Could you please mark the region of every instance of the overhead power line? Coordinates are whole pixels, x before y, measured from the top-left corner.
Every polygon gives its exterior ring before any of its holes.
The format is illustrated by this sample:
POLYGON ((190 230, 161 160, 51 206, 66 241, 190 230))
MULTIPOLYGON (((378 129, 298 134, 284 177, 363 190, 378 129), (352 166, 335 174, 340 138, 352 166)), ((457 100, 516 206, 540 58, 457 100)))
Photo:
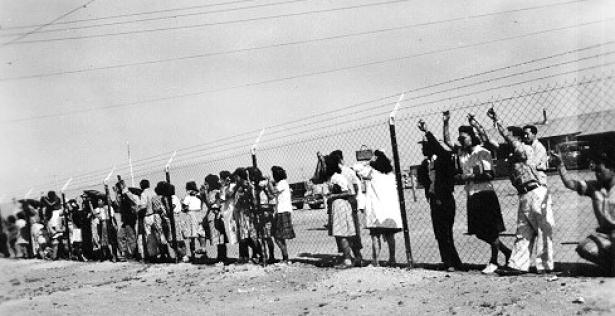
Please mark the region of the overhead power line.
MULTIPOLYGON (((53 25, 62 25, 104 20, 146 15, 179 11, 198 9, 202 8, 219 6, 236 4, 248 2, 254 2, 259 0, 237 0, 235 1, 230 1, 218 3, 183 7, 177 8, 165 9, 139 12, 115 15, 111 15, 93 18, 79 19, 57 22, 53 25)), ((33 25, 27 25, 7 27, 3 27, 2 30, 11 30, 29 28, 38 27, 43 24, 35 24, 33 25)))
MULTIPOLYGON (((101 27, 121 25, 138 23, 172 19, 174 20, 179 18, 220 13, 239 11, 283 5, 309 1, 307 0, 285 0, 287 1, 282 1, 248 6, 235 8, 229 8, 199 12, 194 12, 182 14, 176 14, 158 17, 154 17, 123 21, 112 22, 70 27, 49 29, 38 32, 38 34, 47 34, 51 33, 71 31, 89 29, 101 27)), ((5 37, 19 35, 22 33, 13 33, 11 34, 6 34, 0 35, 0 37, 5 37)))
POLYGON ((421 53, 385 59, 364 63, 318 71, 255 82, 248 83, 222 88, 199 91, 169 96, 124 103, 118 103, 100 107, 63 112, 18 119, 0 121, 3 123, 11 123, 66 116, 71 115, 90 112, 138 105, 190 97, 211 93, 256 86, 315 76, 319 75, 332 73, 393 62, 441 53, 491 44, 499 42, 506 41, 539 35, 574 28, 603 23, 607 21, 615 20, 614 18, 607 19, 575 24, 512 36, 495 39, 464 45, 429 51, 421 53))
POLYGON ((32 34, 33 34, 50 25, 51 25, 67 16, 83 8, 85 8, 90 4, 96 0, 91 0, 86 3, 75 8, 63 14, 49 22, 45 24, 41 25, 30 31, 25 33, 21 34, 17 37, 4 43, 0 44, 0 47, 2 47, 13 44, 17 43, 21 40, 32 34))
POLYGON ((87 73, 96 71, 116 69, 138 66, 148 65, 203 58, 226 55, 291 46, 302 45, 319 42, 371 35, 421 27, 468 20, 513 13, 542 9, 584 1, 588 0, 576 0, 568 2, 528 7, 524 8, 493 12, 468 16, 463 16, 452 18, 405 25, 396 27, 384 28, 374 30, 350 33, 310 39, 253 47, 214 52, 167 58, 145 61, 87 68, 29 75, 0 78, 0 82, 5 81, 30 79, 82 73, 87 73))
POLYGON ((74 40, 119 36, 133 34, 140 34, 165 31, 200 28, 214 26, 234 24, 259 21, 284 18, 333 12, 358 9, 406 2, 411 0, 391 0, 383 2, 356 5, 350 6, 325 9, 312 10, 294 13, 282 14, 228 21, 208 23, 197 24, 182 26, 144 29, 131 31, 112 32, 101 34, 52 38, 24 41, 12 44, 26 44, 74 40))

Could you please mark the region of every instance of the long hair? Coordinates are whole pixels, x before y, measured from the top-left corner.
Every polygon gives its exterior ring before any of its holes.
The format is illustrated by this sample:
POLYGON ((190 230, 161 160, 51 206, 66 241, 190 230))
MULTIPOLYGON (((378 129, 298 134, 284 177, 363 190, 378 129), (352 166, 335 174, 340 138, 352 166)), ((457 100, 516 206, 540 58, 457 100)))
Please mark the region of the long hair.
POLYGON ((337 173, 341 173, 341 169, 339 165, 341 163, 341 159, 339 156, 331 154, 325 157, 325 168, 326 166, 325 174, 327 179, 330 179, 333 174, 337 173))
POLYGON ((220 178, 216 175, 212 174, 208 174, 204 179, 204 182, 208 184, 209 188, 209 190, 215 190, 220 189, 220 178))
POLYGON ((271 169, 273 178, 275 182, 278 182, 282 180, 287 179, 287 175, 285 170, 282 167, 278 166, 273 166, 271 169))
POLYGON ((381 151, 377 150, 373 153, 377 160, 370 162, 370 166, 376 170, 384 174, 388 174, 388 173, 392 172, 393 168, 391 164, 391 160, 381 151))

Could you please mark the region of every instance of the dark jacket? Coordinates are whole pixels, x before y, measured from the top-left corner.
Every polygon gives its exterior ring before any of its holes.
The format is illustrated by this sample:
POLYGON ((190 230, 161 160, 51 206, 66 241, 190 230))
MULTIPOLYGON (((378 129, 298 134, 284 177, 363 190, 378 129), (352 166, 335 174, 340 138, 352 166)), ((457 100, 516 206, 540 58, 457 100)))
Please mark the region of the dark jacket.
MULTIPOLYGON (((426 133, 427 141, 427 146, 431 147, 436 157, 434 164, 434 168, 436 173, 434 189, 435 195, 440 197, 449 196, 453 193, 455 182, 454 178, 456 173, 455 156, 451 151, 447 150, 440 144, 432 133, 426 133)), ((426 158, 419 167, 417 174, 417 179, 420 184, 424 186, 427 199, 430 199, 429 190, 431 183, 429 176, 429 162, 426 158)))

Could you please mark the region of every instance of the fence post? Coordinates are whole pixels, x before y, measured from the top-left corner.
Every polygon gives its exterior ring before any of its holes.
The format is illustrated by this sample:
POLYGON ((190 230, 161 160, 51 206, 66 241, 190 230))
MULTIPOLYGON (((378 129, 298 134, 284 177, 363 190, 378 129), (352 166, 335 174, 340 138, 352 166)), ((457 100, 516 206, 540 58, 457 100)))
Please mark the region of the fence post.
POLYGON ((389 125, 393 157, 398 197, 402 220, 404 238, 406 253, 406 257, 409 268, 413 268, 414 264, 412 256, 411 246, 409 232, 404 193, 404 187, 402 179, 399 155, 396 134, 395 121, 395 117, 399 108, 400 103, 404 96, 404 94, 402 94, 399 99, 389 117, 389 125))
POLYGON ((66 203, 65 191, 68 186, 72 181, 72 178, 69 178, 62 188, 61 191, 63 209, 64 221, 64 238, 67 244, 68 255, 68 259, 71 260, 72 256, 72 246, 70 238, 69 221, 69 215, 67 201, 66 203))
MULTIPOLYGON (((167 201, 168 209, 167 216, 169 217, 172 239, 172 247, 174 251, 175 255, 175 263, 179 263, 179 256, 175 222, 174 211, 172 201, 172 195, 168 194, 165 197, 167 201)), ((170 175, 170 165, 177 152, 175 150, 165 167, 165 171, 166 181, 169 185, 171 184, 170 175)))
MULTIPOLYGON (((255 221, 257 226, 257 238, 259 241, 261 248, 261 252, 263 257, 261 262, 264 268, 267 264, 268 258, 267 247, 263 231, 264 227, 261 222, 263 220, 262 215, 261 205, 260 194, 258 179, 253 179, 254 184, 254 196, 256 211, 255 221)), ((259 142, 264 132, 264 128, 260 133, 251 149, 252 165, 254 169, 258 168, 256 153, 256 149, 259 142)))

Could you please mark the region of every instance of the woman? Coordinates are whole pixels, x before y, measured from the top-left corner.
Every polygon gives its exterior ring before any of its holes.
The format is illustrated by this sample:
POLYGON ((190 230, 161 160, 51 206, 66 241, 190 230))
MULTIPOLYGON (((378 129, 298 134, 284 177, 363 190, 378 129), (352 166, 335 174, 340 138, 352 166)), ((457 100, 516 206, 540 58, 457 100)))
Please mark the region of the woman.
POLYGON ((378 258, 381 250, 381 237, 384 237, 389 249, 389 265, 395 265, 395 241, 394 234, 402 230, 402 221, 397 192, 397 186, 391 162, 382 151, 376 150, 373 157, 368 166, 362 165, 356 165, 355 168, 363 179, 367 181, 366 212, 366 228, 369 229, 372 242, 372 266, 379 266, 378 258))
POLYGON ((252 209, 254 205, 251 185, 248 180, 246 168, 237 168, 233 174, 235 185, 231 195, 234 199, 234 217, 237 225, 237 229, 239 244, 239 258, 238 263, 247 263, 249 259, 249 248, 252 248, 253 255, 253 259, 258 260, 262 258, 262 256, 257 238, 257 233, 251 215, 252 209))
POLYGON ((204 212, 202 210, 202 202, 198 195, 199 191, 195 181, 190 181, 186 183, 187 196, 182 201, 182 212, 180 215, 180 226, 182 234, 182 239, 189 241, 189 249, 183 259, 184 262, 194 261, 196 253, 204 253, 205 241, 205 231, 203 225, 204 212), (199 240, 201 249, 199 251, 195 250, 195 244, 197 237, 199 240))
POLYGON ((287 248, 286 240, 295 238, 295 234, 292 223, 292 206, 291 193, 287 178, 286 171, 281 167, 277 166, 273 166, 271 170, 274 183, 268 181, 268 189, 276 199, 276 204, 273 216, 273 233, 276 243, 281 251, 284 263, 290 263, 287 248))
POLYGON ((351 204, 347 199, 353 196, 352 190, 348 181, 342 174, 340 166, 341 161, 338 155, 328 155, 325 159, 327 181, 330 193, 327 197, 327 204, 331 211, 331 234, 335 237, 339 248, 341 248, 344 258, 343 263, 337 268, 349 268, 354 266, 352 253, 355 252, 355 257, 360 258, 356 254, 361 252, 358 243, 351 242, 351 238, 357 235, 357 232, 351 204))
POLYGON ((221 206, 222 202, 221 197, 221 185, 219 177, 217 175, 209 174, 204 178, 204 191, 205 189, 204 201, 208 209, 205 219, 211 233, 211 242, 216 244, 217 248, 217 262, 227 262, 227 253, 226 244, 228 243, 228 239, 225 233, 224 220, 221 210, 221 206))
MULTIPOLYGON (((507 262, 512 251, 499 241, 499 233, 505 231, 502 215, 498 198, 491 183, 494 177, 492 167, 492 155, 488 150, 481 146, 481 142, 471 126, 460 126, 458 140, 461 146, 457 148, 460 172, 456 177, 457 181, 465 183, 465 189, 467 196, 468 233, 489 244, 491 249, 491 256, 489 262, 481 272, 485 274, 493 274, 498 267, 498 253, 502 252, 505 256, 507 262)), ((451 144, 448 130, 449 114, 445 111, 444 118, 444 142, 452 148, 456 148, 451 144)))

